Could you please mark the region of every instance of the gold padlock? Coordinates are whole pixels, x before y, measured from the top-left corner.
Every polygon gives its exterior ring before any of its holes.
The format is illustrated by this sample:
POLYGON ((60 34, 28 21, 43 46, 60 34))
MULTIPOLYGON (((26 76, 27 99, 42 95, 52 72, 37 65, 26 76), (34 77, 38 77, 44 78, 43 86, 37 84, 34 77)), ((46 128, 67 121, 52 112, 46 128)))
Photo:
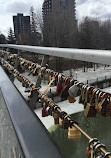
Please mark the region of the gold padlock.
POLYGON ((54 122, 55 124, 59 124, 59 114, 57 112, 53 112, 54 122))
POLYGON ((68 127, 68 138, 74 140, 79 139, 81 136, 81 132, 75 127, 68 127))
POLYGON ((97 105, 96 109, 99 114, 101 114, 102 107, 102 103, 103 104, 105 100, 105 95, 106 97, 107 93, 102 93, 101 92, 102 96, 100 96, 98 105, 97 105))
POLYGON ((59 123, 60 127, 64 128, 63 127, 63 118, 62 120, 59 116, 59 123))
POLYGON ((60 127, 62 127, 63 129, 64 125, 64 120, 66 115, 67 117, 67 113, 63 111, 60 113, 59 122, 60 127))
POLYGON ((95 117, 97 112, 95 108, 94 100, 95 101, 94 99, 95 95, 95 94, 98 89, 93 89, 92 97, 91 98, 89 104, 88 102, 84 111, 84 116, 87 117, 95 117))

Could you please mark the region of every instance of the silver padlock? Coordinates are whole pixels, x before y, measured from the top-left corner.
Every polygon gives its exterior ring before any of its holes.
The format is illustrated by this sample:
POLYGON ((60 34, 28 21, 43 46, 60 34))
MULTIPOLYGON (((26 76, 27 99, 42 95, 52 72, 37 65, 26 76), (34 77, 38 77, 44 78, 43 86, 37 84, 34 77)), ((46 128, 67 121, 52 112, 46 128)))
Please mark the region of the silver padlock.
POLYGON ((76 84, 75 84, 69 88, 68 92, 71 97, 76 97, 77 96, 77 92, 79 89, 78 85, 80 83, 78 83, 76 84))

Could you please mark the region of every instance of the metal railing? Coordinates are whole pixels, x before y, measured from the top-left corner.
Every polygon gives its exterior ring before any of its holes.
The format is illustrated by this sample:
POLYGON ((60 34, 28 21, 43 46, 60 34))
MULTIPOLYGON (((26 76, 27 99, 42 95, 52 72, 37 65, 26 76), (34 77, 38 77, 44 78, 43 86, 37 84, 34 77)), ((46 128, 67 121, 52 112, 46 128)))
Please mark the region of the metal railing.
POLYGON ((45 47, 30 46, 22 45, 18 45, 4 44, 0 44, 0 47, 12 48, 15 49, 25 51, 36 53, 39 53, 40 54, 53 56, 66 58, 70 59, 74 59, 78 60, 91 62, 98 63, 102 64, 111 65, 111 51, 109 50, 100 50, 84 49, 77 49, 65 48, 61 48, 45 47))

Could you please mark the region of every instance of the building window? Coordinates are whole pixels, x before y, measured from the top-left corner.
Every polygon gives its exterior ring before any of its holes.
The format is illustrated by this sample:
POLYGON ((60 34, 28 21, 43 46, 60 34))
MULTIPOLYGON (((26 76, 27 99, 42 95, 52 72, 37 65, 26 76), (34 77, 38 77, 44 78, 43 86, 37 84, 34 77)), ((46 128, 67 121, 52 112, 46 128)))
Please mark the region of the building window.
POLYGON ((67 0, 60 0, 60 6, 64 8, 67 8, 68 4, 67 0))

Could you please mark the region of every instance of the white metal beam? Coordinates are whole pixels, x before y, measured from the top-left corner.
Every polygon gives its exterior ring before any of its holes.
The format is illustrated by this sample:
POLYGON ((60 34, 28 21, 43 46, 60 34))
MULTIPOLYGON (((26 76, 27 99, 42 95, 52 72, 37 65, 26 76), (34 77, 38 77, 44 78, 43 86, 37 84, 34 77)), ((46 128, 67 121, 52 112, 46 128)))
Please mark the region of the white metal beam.
POLYGON ((78 60, 91 62, 103 64, 111 65, 111 51, 109 50, 101 50, 85 49, 78 49, 66 48, 62 48, 46 47, 30 46, 22 45, 18 45, 4 44, 0 44, 0 47, 4 47, 17 49, 19 50, 31 52, 47 55, 53 56, 66 58, 70 59, 74 59, 78 60))

